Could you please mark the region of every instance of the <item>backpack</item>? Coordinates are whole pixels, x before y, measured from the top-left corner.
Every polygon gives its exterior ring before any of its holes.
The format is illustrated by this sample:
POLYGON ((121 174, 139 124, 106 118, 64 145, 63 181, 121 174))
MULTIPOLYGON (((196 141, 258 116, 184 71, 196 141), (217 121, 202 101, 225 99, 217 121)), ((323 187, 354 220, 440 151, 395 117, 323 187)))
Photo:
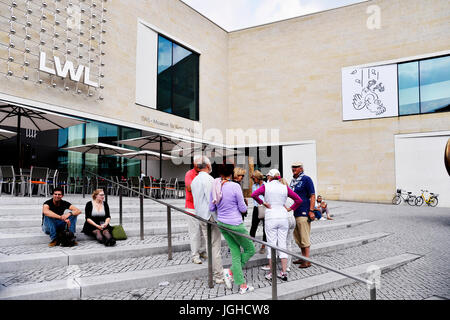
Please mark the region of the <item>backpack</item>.
POLYGON ((75 245, 75 237, 74 233, 69 230, 67 225, 67 223, 65 228, 58 231, 57 236, 57 241, 61 246, 66 247, 71 247, 75 245))

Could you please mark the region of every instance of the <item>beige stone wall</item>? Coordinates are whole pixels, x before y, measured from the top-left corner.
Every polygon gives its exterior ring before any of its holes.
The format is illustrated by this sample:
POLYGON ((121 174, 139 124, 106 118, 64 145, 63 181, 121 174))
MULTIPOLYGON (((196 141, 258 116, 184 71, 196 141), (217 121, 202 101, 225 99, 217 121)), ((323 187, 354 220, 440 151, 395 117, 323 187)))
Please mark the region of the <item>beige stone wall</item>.
MULTIPOLYGON (((166 130, 170 128, 145 121, 143 117, 187 128, 195 128, 195 122, 144 107, 135 105, 136 36, 138 17, 200 51, 200 123, 204 129, 217 128, 225 134, 225 129, 280 129, 280 142, 316 140, 319 193, 330 199, 389 202, 395 189, 394 154, 394 134, 450 130, 450 113, 432 114, 359 121, 342 122, 341 68, 345 67, 426 54, 450 49, 450 2, 446 0, 384 0, 372 1, 253 28, 228 33, 178 0, 133 1, 131 6, 129 0, 107 1, 104 70, 102 101, 59 89, 16 78, 1 78, 0 93, 63 107, 95 116, 115 119, 139 126, 166 130), (381 30, 369 30, 366 26, 368 15, 365 11, 370 4, 381 8, 381 30)), ((8 26, 1 24, 0 41, 5 42, 8 34, 1 31, 8 26)), ((4 51, 0 51, 0 57, 4 58, 4 51)))
MULTIPOLYGON (((174 130, 142 119, 157 119, 163 123, 170 123, 183 128, 193 128, 201 124, 206 129, 211 126, 224 130, 226 124, 228 100, 227 89, 228 34, 223 30, 178 0, 133 1, 131 6, 129 0, 115 0, 106 2, 105 7, 107 8, 105 28, 107 32, 104 37, 106 43, 103 48, 106 53, 103 59, 105 64, 103 71, 106 77, 102 81, 104 88, 101 92, 104 101, 88 97, 84 94, 78 95, 72 89, 68 92, 61 87, 53 88, 45 84, 40 84, 30 80, 26 81, 14 77, 4 78, 0 81, 0 93, 64 107, 69 111, 76 110, 92 115, 120 120, 133 124, 157 128, 157 129, 173 131, 174 130), (143 20, 200 51, 201 55, 200 72, 200 123, 144 107, 135 104, 136 44, 138 18, 143 20)), ((1 32, 1 39, 7 41, 7 32, 1 32)), ((15 74, 22 74, 20 66, 15 66, 15 74)), ((38 69, 38 62, 36 58, 32 67, 38 69)), ((9 31, 9 26, 2 24, 1 29, 8 28, 9 31)), ((54 17, 48 17, 49 21, 53 22, 54 17)), ((9 16, 10 12, 5 12, 5 16, 9 16)), ((186 135, 187 131, 179 131, 186 135)))
POLYGON ((331 199, 383 202, 390 201, 395 190, 394 134, 450 130, 450 113, 432 114, 359 121, 342 121, 341 67, 358 65, 443 51, 450 49, 450 2, 445 0, 385 0, 367 2, 342 8, 230 33, 229 48, 229 127, 279 128, 281 142, 315 140, 317 147, 317 171, 320 188, 318 192, 331 199), (370 30, 365 26, 369 15, 365 12, 369 5, 378 5, 381 10, 381 29, 370 30), (271 119, 267 121, 253 121, 256 119, 271 119))

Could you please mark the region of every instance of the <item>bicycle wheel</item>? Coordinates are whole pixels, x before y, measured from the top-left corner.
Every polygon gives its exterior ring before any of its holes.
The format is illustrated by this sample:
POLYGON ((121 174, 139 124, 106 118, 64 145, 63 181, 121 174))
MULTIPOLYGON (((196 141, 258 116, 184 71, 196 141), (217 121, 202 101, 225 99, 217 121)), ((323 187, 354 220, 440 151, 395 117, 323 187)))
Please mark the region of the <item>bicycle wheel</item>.
POLYGON ((431 199, 430 197, 429 204, 428 202, 429 206, 434 207, 436 207, 438 203, 438 199, 434 197, 432 197, 431 199))
POLYGON ((414 206, 416 202, 416 196, 411 195, 411 196, 408 197, 407 202, 409 205, 414 206))
POLYGON ((422 197, 417 197, 415 203, 416 206, 420 206, 422 205, 424 201, 422 197))
POLYGON ((398 195, 394 196, 394 197, 392 201, 393 204, 398 205, 401 203, 402 199, 399 195, 398 195))

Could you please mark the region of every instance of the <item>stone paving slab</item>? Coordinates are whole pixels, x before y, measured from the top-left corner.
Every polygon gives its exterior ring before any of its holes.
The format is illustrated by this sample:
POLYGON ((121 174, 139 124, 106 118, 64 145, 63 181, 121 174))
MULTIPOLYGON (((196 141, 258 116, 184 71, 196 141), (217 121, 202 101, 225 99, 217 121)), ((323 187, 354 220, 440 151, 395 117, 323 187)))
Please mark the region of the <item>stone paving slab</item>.
MULTIPOLYGON (((277 284, 277 296, 279 300, 296 300, 316 294, 319 292, 327 291, 333 288, 342 286, 357 281, 343 275, 333 272, 327 272, 327 273, 310 277, 304 279, 277 284)), ((420 258, 420 255, 408 254, 404 254, 376 261, 341 270, 344 273, 366 279, 369 267, 376 266, 380 269, 381 273, 385 273, 400 266, 420 258)), ((272 300, 272 287, 267 287, 262 289, 258 289, 244 296, 237 294, 222 296, 217 300, 272 300)))
MULTIPOLYGON (((82 278, 94 275, 102 275, 113 279, 120 274, 137 271, 150 272, 155 269, 165 269, 170 266, 177 265, 191 264, 189 252, 179 252, 174 254, 174 259, 169 261, 166 254, 149 256, 119 260, 108 260, 102 263, 89 263, 76 265, 53 267, 49 265, 44 268, 30 270, 19 272, 0 273, 0 283, 2 287, 7 288, 17 286, 21 286, 23 290, 27 290, 26 285, 31 285, 36 283, 40 283, 44 286, 50 281, 59 281, 74 278, 82 278)), ((265 280, 259 267, 267 263, 266 255, 257 254, 247 263, 246 267, 254 269, 260 282, 265 280)), ((328 247, 324 246, 320 249, 314 249, 314 256, 323 253, 336 251, 342 244, 331 242, 328 247)), ((229 267, 231 263, 231 257, 226 247, 222 247, 222 254, 224 267, 229 267)), ((133 277, 124 275, 125 279, 129 279, 129 289, 135 287, 135 281, 133 277)), ((180 277, 173 274, 170 278, 160 278, 161 281, 171 281, 178 280, 180 277)), ((108 282, 103 282, 104 291, 110 291, 114 289, 114 286, 110 288, 108 282)), ((207 263, 202 265, 207 271, 207 263)), ((25 295, 15 292, 22 297, 25 295)), ((294 251, 300 254, 298 249, 294 251)), ((359 245, 356 242, 352 245, 359 245)))
MULTIPOLYGON (((384 300, 407 300, 424 299, 435 296, 450 298, 450 270, 448 266, 450 262, 450 253, 447 245, 450 241, 448 230, 450 223, 450 213, 448 208, 438 208, 416 207, 344 202, 338 202, 347 208, 355 210, 353 214, 346 215, 344 219, 369 219, 375 222, 344 230, 348 236, 362 235, 378 231, 390 232, 391 235, 365 245, 319 255, 314 258, 325 264, 343 269, 385 258, 390 256, 404 254, 406 251, 423 257, 382 275, 381 280, 381 287, 377 292, 377 299, 384 300)), ((228 290, 222 284, 209 289, 205 279, 193 279, 172 283, 164 287, 140 288, 88 297, 92 300, 170 300, 176 299, 189 300, 209 299, 239 292, 235 285, 232 290, 228 290)), ((366 285, 354 284, 348 286, 340 287, 305 298, 309 300, 334 300, 339 299, 352 300, 369 299, 366 285)), ((265 272, 258 267, 244 268, 244 275, 248 282, 256 288, 270 287, 270 282, 264 279, 265 272)), ((289 282, 324 273, 324 269, 314 266, 307 269, 290 268, 289 277, 289 282)), ((311 241, 315 243, 323 237, 336 238, 342 230, 323 233, 313 233, 311 241)))

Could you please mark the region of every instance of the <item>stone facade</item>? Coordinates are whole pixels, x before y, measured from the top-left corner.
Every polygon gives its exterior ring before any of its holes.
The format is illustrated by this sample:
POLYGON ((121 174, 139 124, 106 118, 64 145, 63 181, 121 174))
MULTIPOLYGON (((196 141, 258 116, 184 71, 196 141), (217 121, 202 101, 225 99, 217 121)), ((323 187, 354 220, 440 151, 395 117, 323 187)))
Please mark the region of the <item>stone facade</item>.
MULTIPOLYGON (((225 129, 280 129, 280 142, 314 140, 317 147, 317 172, 320 183, 319 193, 330 199, 343 200, 389 202, 395 189, 394 134, 400 134, 450 130, 450 113, 429 114, 356 121, 342 121, 341 68, 349 66, 360 65, 442 52, 450 48, 450 3, 445 0, 384 0, 372 1, 228 33, 180 1, 172 0, 132 1, 105 1, 105 40, 102 72, 106 77, 99 79, 104 87, 93 97, 70 90, 18 77, 4 77, 0 84, 0 94, 47 104, 55 110, 134 127, 149 130, 155 129, 186 134, 217 128, 226 136, 225 129), (200 51, 200 122, 195 122, 135 104, 136 42, 138 18, 143 20, 200 51), (367 8, 374 5, 380 7, 380 29, 369 29, 367 8)), ((1 43, 8 43, 8 24, 2 23, 0 38, 1 43)), ((12 63, 14 75, 23 75, 24 66, 12 63)), ((0 58, 7 59, 8 53, 2 46, 0 58)), ((9 16, 10 12, 2 6, 2 16, 9 16)), ((60 1, 61 6, 68 5, 68 1, 60 1)), ((35 60, 30 67, 38 68, 35 60)), ((6 70, 2 59, 2 74, 6 70)), ((49 17, 50 24, 57 18, 49 17)))

